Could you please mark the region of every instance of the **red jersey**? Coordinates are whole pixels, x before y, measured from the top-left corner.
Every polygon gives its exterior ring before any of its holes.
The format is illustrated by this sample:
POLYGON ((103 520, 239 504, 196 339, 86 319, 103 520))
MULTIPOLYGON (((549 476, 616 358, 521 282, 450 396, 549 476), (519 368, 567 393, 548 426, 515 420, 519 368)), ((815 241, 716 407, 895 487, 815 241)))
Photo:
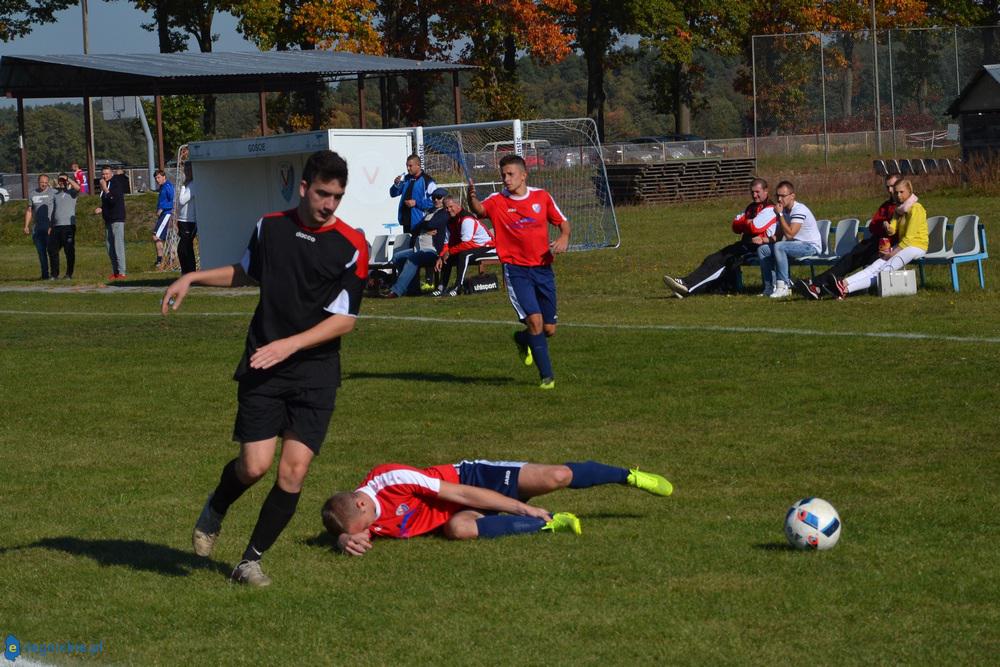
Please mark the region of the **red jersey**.
POLYGON ((433 531, 448 521, 462 506, 439 498, 440 481, 459 484, 459 476, 453 465, 441 465, 420 469, 402 464, 389 463, 377 466, 371 470, 357 491, 364 493, 374 501, 377 517, 369 529, 374 535, 398 538, 409 538, 433 531))
POLYGON ((505 190, 487 197, 482 204, 493 225, 498 256, 502 262, 520 266, 536 266, 549 265, 554 261, 549 245, 548 224, 559 226, 567 219, 545 190, 529 187, 525 195, 516 197, 505 190))

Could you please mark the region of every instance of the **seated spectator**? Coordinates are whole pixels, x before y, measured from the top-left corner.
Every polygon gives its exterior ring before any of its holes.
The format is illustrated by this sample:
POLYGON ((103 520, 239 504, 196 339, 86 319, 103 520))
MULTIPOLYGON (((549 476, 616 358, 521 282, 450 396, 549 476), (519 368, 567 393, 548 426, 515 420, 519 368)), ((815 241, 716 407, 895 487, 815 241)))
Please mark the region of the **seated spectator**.
POLYGON ((443 199, 444 205, 450 217, 447 229, 446 241, 436 264, 436 270, 442 272, 440 281, 432 296, 457 296, 464 281, 471 262, 495 252, 495 242, 489 229, 473 215, 462 208, 460 203, 454 197, 448 196, 443 199), (458 270, 453 288, 445 291, 453 268, 458 270))
POLYGON ((678 278, 667 275, 663 276, 664 283, 679 298, 705 292, 712 287, 719 286, 726 287, 724 277, 733 273, 739 266, 744 256, 749 253, 753 253, 773 235, 777 223, 773 202, 769 200, 767 180, 756 178, 751 183, 751 192, 752 200, 742 213, 736 216, 732 222, 732 232, 742 235, 740 240, 723 248, 704 259, 700 266, 683 278, 678 278))
POLYGON ((758 247, 757 253, 764 285, 763 294, 775 298, 785 298, 791 295, 791 281, 789 273, 789 257, 796 258, 822 253, 822 241, 816 219, 808 207, 797 201, 792 183, 788 181, 781 181, 776 188, 777 203, 774 210, 778 215, 778 226, 775 237, 777 241, 772 244, 763 244, 758 247))
POLYGON ((851 293, 870 288, 876 284, 878 274, 883 271, 900 270, 908 263, 923 256, 927 252, 929 237, 926 210, 912 191, 912 185, 908 178, 897 182, 894 187, 894 194, 897 204, 892 220, 887 225, 887 233, 899 239, 897 245, 889 245, 879 250, 880 257, 867 267, 836 283, 839 301, 851 293))
POLYGON ((879 206, 868 226, 869 236, 855 245, 853 249, 825 271, 817 275, 811 281, 796 280, 792 290, 809 299, 818 300, 825 294, 834 297, 838 296, 836 282, 858 269, 871 263, 878 258, 879 247, 884 248, 893 245, 893 240, 887 230, 892 221, 897 203, 895 199, 894 186, 900 178, 898 175, 887 175, 884 180, 889 198, 879 206))
POLYGON ((396 282, 385 298, 398 298, 406 295, 419 272, 421 266, 434 266, 444 245, 449 216, 447 211, 443 206, 443 199, 449 194, 444 188, 438 188, 432 194, 433 208, 410 228, 413 234, 410 248, 394 252, 392 259, 397 276, 396 282))

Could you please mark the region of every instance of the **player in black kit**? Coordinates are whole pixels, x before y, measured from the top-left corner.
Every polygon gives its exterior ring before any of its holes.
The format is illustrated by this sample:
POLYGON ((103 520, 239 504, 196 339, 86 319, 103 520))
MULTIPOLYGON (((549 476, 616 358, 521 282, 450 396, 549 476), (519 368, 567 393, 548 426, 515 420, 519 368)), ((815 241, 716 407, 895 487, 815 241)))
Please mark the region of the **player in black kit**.
POLYGON ((265 215, 257 223, 243 258, 238 264, 185 274, 165 291, 161 312, 179 308, 191 285, 224 286, 259 284, 261 296, 247 333, 244 353, 233 378, 240 384, 233 440, 240 443, 240 454, 223 467, 219 483, 204 505, 193 532, 193 548, 198 555, 210 556, 229 506, 267 473, 273 462, 279 436, 283 440, 276 481, 265 500, 244 555, 230 577, 236 582, 265 587, 272 581, 261 569, 260 557, 273 544, 293 516, 309 466, 324 441, 340 383, 339 347, 341 337, 353 330, 367 274, 368 252, 364 235, 334 216, 347 186, 348 165, 337 153, 326 150, 311 154, 303 169, 297 208, 265 215))

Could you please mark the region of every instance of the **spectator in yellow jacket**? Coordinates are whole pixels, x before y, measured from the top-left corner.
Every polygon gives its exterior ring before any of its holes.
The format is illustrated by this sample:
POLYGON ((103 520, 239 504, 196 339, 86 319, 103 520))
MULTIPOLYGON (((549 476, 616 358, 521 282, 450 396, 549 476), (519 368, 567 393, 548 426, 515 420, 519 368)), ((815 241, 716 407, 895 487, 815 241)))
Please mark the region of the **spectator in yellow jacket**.
POLYGON ((879 258, 867 267, 837 282, 837 289, 840 299, 853 292, 867 289, 875 284, 879 273, 883 271, 900 270, 907 264, 923 256, 927 251, 929 239, 926 210, 913 192, 911 182, 907 179, 897 181, 894 187, 894 197, 898 203, 893 218, 887 225, 888 234, 898 239, 896 246, 886 243, 879 249, 879 258))

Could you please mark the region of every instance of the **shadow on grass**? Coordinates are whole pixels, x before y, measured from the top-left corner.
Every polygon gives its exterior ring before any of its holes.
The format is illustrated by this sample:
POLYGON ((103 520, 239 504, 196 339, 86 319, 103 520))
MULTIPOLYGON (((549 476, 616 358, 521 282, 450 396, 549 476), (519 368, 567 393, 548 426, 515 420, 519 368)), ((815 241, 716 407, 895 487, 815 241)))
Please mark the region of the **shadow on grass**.
POLYGON ((68 536, 41 539, 31 544, 0 549, 0 554, 24 549, 41 548, 59 551, 76 556, 83 556, 91 558, 103 566, 121 566, 161 574, 167 576, 188 576, 193 572, 199 570, 210 570, 228 576, 231 570, 226 564, 173 548, 140 540, 102 539, 85 539, 68 536))
POLYGON ((449 373, 392 371, 394 372, 353 372, 345 374, 345 377, 353 380, 362 379, 389 379, 409 381, 438 382, 448 382, 462 384, 473 384, 499 386, 511 384, 515 381, 511 377, 489 376, 460 376, 449 373))
POLYGON ((582 520, 611 520, 634 519, 645 519, 648 515, 644 514, 632 513, 599 512, 595 513, 578 514, 578 517, 582 520))
POLYGON ((753 545, 755 549, 766 551, 796 551, 795 548, 786 542, 771 542, 767 543, 760 543, 753 545))
POLYGON ((329 533, 324 531, 319 533, 312 537, 301 541, 302 544, 310 547, 330 550, 339 555, 339 552, 336 550, 334 538, 329 533))
POLYGON ((111 287, 166 287, 173 283, 176 279, 180 277, 180 273, 178 272, 169 277, 159 278, 127 279, 116 281, 105 281, 106 286, 111 287))

